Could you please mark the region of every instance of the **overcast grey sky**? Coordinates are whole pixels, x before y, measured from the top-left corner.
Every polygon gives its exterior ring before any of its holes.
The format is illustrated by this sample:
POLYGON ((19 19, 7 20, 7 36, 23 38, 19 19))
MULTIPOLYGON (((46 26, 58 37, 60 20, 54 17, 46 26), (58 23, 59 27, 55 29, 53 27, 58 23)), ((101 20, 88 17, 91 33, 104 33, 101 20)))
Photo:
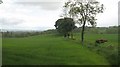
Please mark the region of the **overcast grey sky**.
POLYGON ((118 7, 118 23, 120 26, 120 2, 119 0, 118 7))
MULTIPOLYGON (((3 4, 0 4, 0 29, 15 29, 32 30, 39 30, 54 29, 54 25, 56 20, 59 19, 62 12, 62 7, 64 3, 65 0, 3 0, 3 4)), ((98 19, 97 22, 97 26, 107 26, 118 25, 118 1, 120 0, 96 0, 98 1, 102 4, 104 4, 106 9, 105 9, 104 13, 98 15, 97 18, 98 19)))

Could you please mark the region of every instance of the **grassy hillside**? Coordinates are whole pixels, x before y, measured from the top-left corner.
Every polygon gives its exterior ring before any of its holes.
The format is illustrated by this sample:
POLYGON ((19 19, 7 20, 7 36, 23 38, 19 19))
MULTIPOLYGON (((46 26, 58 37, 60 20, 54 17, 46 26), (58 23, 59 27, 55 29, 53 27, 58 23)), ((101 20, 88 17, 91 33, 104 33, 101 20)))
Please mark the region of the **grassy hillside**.
MULTIPOLYGON (((44 35, 41 35, 28 37, 20 38, 3 38, 3 65, 42 65, 40 64, 45 65, 43 64, 48 65, 46 64, 53 65, 61 65, 59 64, 66 65, 99 65, 106 65, 110 64, 107 59, 106 59, 104 55, 99 54, 94 51, 90 51, 87 47, 82 46, 79 41, 80 34, 75 34, 75 36, 76 40, 66 39, 60 36, 59 36, 52 34, 48 34, 44 35)), ((85 36, 86 41, 85 42, 87 46, 87 43, 94 43, 95 40, 99 38, 104 38, 108 39, 108 43, 103 44, 105 45, 113 45, 117 46, 118 41, 117 40, 117 35, 115 34, 108 34, 110 35, 104 34, 98 34, 100 35, 94 34, 86 34, 85 36)))

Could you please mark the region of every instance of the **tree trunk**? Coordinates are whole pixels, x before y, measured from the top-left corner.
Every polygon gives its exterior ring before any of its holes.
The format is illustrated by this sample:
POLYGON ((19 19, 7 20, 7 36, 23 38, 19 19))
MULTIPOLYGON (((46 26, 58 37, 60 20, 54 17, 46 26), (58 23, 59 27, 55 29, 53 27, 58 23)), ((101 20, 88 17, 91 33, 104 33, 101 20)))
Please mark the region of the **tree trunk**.
POLYGON ((84 45, 84 36, 85 24, 86 23, 85 21, 82 27, 81 39, 82 45, 84 45))
POLYGON ((71 33, 71 39, 73 39, 73 33, 71 33))

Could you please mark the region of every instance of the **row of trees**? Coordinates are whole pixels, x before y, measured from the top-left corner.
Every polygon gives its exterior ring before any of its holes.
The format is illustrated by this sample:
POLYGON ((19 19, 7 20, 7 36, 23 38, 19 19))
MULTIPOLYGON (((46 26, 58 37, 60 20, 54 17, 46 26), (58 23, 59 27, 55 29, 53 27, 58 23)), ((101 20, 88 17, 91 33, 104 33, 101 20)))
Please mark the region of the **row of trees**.
MULTIPOLYGON (((8 31, 4 32, 1 31, 0 33, 2 34, 2 37, 6 38, 10 37, 8 38, 21 37, 25 37, 39 35, 52 34, 57 34, 61 33, 62 35, 66 35, 64 34, 66 33, 67 36, 67 33, 68 35, 69 33, 72 39, 73 37, 73 32, 75 33, 77 33, 81 32, 82 27, 77 28, 75 25, 75 27, 72 28, 73 27, 71 26, 69 26, 63 25, 62 27, 66 27, 65 29, 63 28, 64 30, 61 30, 61 27, 59 28, 57 26, 57 30, 53 29, 44 31, 17 31, 19 32, 15 31, 17 32, 12 31, 8 31), (68 27, 71 27, 72 29, 75 29, 73 30, 72 31, 71 33, 70 33, 71 29, 68 27), (68 32, 68 33, 66 31, 65 30, 68 30, 68 32), (61 31, 65 31, 66 32, 63 32, 61 31), (60 33, 57 32, 58 30, 59 32, 60 33)), ((110 27, 94 27, 96 28, 90 27, 86 27, 85 33, 94 34, 118 34, 118 33, 120 30, 120 26, 112 26, 110 27)))
MULTIPOLYGON (((69 0, 68 3, 67 1, 63 7, 64 9, 64 14, 61 16, 64 17, 64 20, 67 18, 71 19, 69 18, 73 19, 73 21, 64 21, 64 23, 60 21, 61 22, 58 22, 60 19, 57 20, 55 26, 57 30, 58 28, 58 32, 60 27, 67 29, 65 28, 69 28, 72 30, 67 31, 66 29, 65 33, 68 32, 66 33, 71 32, 72 32, 74 28, 73 27, 69 27, 69 24, 72 22, 74 21, 75 25, 76 23, 79 24, 81 27, 82 25, 81 38, 82 45, 84 42, 84 33, 86 24, 91 25, 95 27, 96 25, 96 20, 98 19, 95 18, 98 13, 103 13, 104 7, 104 5, 99 3, 98 1, 89 2, 89 0, 85 2, 81 2, 78 0, 69 0), (66 27, 62 27, 61 25, 58 25, 58 23, 65 24, 66 24, 66 27), (57 28, 56 24, 57 25, 59 26, 57 28), (69 23, 67 22, 71 22, 69 23)), ((64 32, 63 30, 62 32, 64 32)))
POLYGON ((16 38, 26 37, 38 35, 43 35, 56 33, 58 32, 54 29, 48 29, 50 30, 42 31, 3 31, 5 32, 1 31, 0 32, 1 33, 3 38, 15 38, 18 37, 16 38))
POLYGON ((2 32, 2 37, 5 38, 11 38, 20 37, 18 38, 23 37, 25 37, 37 35, 41 34, 41 32, 34 31, 26 32, 20 31, 16 32, 10 31, 6 31, 8 32, 2 32))
POLYGON ((99 27, 91 28, 87 27, 86 30, 87 33, 91 33, 102 34, 118 34, 119 28, 118 26, 111 26, 109 27, 99 27))

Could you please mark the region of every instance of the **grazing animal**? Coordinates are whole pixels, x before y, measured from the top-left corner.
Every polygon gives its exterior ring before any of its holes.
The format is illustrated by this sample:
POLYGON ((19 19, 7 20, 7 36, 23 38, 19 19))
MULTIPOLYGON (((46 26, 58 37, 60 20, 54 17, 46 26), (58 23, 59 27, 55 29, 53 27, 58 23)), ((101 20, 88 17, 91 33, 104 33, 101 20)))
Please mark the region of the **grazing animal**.
POLYGON ((109 41, 105 39, 99 39, 94 42, 98 44, 104 43, 109 41))
POLYGON ((65 39, 67 36, 69 39, 70 35, 71 34, 67 33, 65 34, 64 35, 65 39))

